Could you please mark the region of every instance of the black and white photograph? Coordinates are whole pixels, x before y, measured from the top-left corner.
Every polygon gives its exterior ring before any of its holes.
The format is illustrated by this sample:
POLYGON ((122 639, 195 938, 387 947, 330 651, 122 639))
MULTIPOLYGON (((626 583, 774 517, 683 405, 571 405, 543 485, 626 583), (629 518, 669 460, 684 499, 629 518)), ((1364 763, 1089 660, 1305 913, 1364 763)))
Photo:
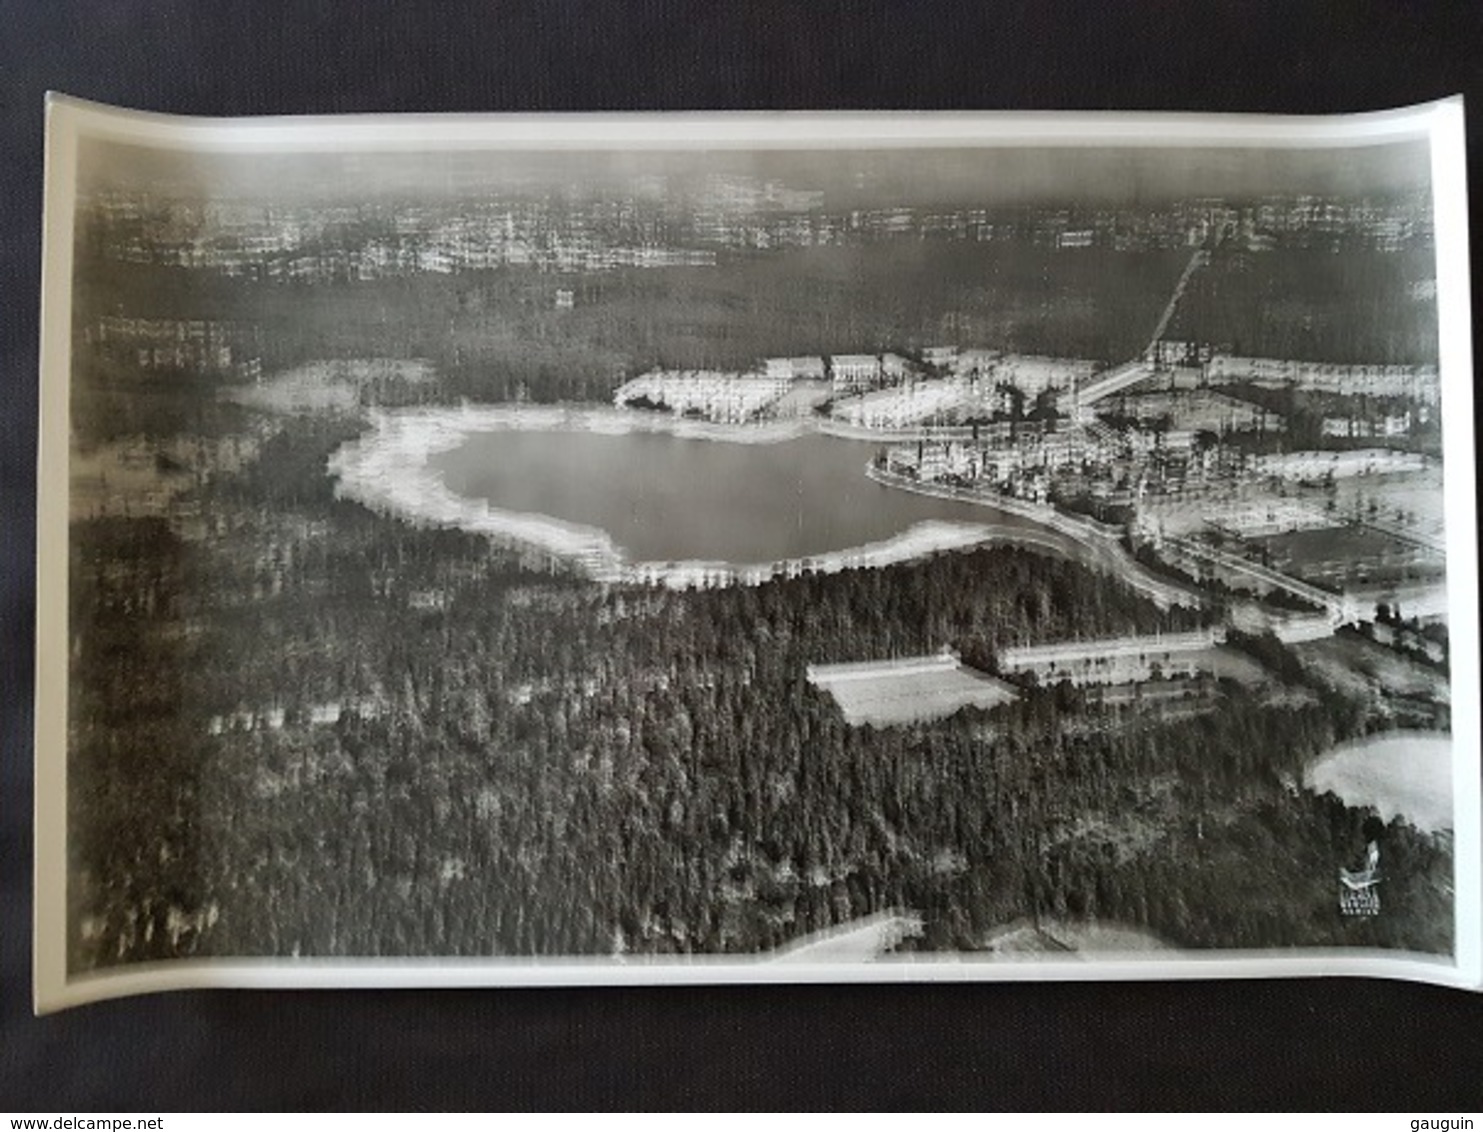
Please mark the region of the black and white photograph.
POLYGON ((41 1010, 165 987, 1149 978, 1342 973, 1475 986, 1481 983, 1477 575, 1460 102, 1333 120, 1114 115, 653 115, 189 121, 53 100, 48 145, 39 545, 36 989, 41 1010))

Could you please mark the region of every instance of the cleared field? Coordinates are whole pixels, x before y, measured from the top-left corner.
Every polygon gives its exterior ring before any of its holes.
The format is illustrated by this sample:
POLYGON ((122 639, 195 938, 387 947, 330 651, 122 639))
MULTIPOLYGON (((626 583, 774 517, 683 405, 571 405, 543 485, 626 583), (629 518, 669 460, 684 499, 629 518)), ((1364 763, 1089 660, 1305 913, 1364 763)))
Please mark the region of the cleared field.
POLYGON ((1016 698, 1011 686, 966 666, 948 654, 873 662, 809 666, 808 681, 834 698, 849 724, 881 727, 944 718, 965 707, 991 708, 1016 698))
MULTIPOLYGON (((1445 528, 1443 478, 1440 464, 1433 462, 1424 471, 1401 475, 1347 477, 1336 482, 1331 496, 1335 511, 1342 515, 1370 516, 1372 505, 1374 517, 1399 526, 1412 528, 1421 534, 1440 538, 1445 528)), ((1316 500, 1320 506, 1326 506, 1328 498, 1319 490, 1303 494, 1316 500)))
POLYGON ((1233 648, 1218 646, 1195 654, 1201 668, 1215 676, 1232 679, 1244 685, 1254 687, 1270 681, 1273 677, 1261 665, 1248 655, 1233 648))
POLYGON ((1343 561, 1398 559, 1414 557, 1414 553, 1407 545, 1389 535, 1362 527, 1337 526, 1326 530, 1299 530, 1270 536, 1259 541, 1275 563, 1280 562, 1300 566, 1324 566, 1343 561))
POLYGON ((308 362, 254 385, 226 390, 227 399, 273 413, 310 414, 330 411, 349 412, 361 403, 362 390, 369 388, 384 392, 396 385, 417 386, 431 384, 435 373, 427 361, 389 358, 385 359, 340 359, 308 362))
POLYGON ((1254 541, 1252 545, 1262 548, 1263 560, 1274 568, 1315 584, 1344 585, 1358 579, 1367 584, 1385 581, 1396 582, 1434 576, 1439 569, 1439 557, 1434 553, 1368 527, 1346 526, 1323 530, 1294 531, 1254 541))
POLYGON ((1035 956, 1064 959, 1079 957, 1085 953, 1128 954, 1171 950, 1171 946, 1146 930, 1111 921, 1099 920, 1078 920, 1062 917, 1041 918, 1036 922, 1021 920, 1003 926, 990 933, 982 942, 981 951, 995 957, 1016 958, 1035 956))
POLYGON ((1424 622, 1448 622, 1449 598, 1445 577, 1432 582, 1419 582, 1351 588, 1349 593, 1359 609, 1367 615, 1383 604, 1387 605, 1403 619, 1417 618, 1424 622))
POLYGON ((838 927, 806 936, 779 950, 770 961, 782 963, 850 964, 876 961, 894 951, 904 940, 922 935, 923 923, 920 915, 910 911, 878 913, 850 921, 838 927))
POLYGON ((1380 735, 1338 748, 1318 758, 1305 770, 1304 785, 1318 793, 1333 792, 1348 805, 1373 807, 1386 822, 1398 816, 1420 829, 1433 832, 1453 828, 1452 769, 1452 744, 1450 736, 1423 732, 1399 732, 1380 735))

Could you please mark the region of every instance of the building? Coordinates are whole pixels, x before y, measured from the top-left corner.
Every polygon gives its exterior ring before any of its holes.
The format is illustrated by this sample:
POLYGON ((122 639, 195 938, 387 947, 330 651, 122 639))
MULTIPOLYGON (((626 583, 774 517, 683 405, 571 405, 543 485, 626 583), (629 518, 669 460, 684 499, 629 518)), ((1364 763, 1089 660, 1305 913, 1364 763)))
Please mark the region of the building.
POLYGON ((1024 470, 1026 463, 1024 447, 1018 445, 1006 445, 981 448, 977 454, 977 477, 987 483, 998 486, 1008 484, 1024 470))
POLYGON ((1173 367, 1200 367, 1209 363, 1213 352, 1209 345, 1201 342, 1167 339, 1160 339, 1152 344, 1149 350, 1149 360, 1161 369, 1173 367))
POLYGON ((889 389, 876 391, 835 405, 833 414, 836 418, 858 426, 881 429, 896 429, 927 423, 947 423, 958 415, 967 403, 965 390, 961 382, 932 380, 909 383, 889 389))
POLYGON ((792 366, 792 376, 794 380, 824 380, 828 374, 824 358, 820 356, 797 356, 789 359, 792 366))
POLYGON ((1413 421, 1413 414, 1408 410, 1398 414, 1386 414, 1374 419, 1352 416, 1325 416, 1322 423, 1323 436, 1350 438, 1394 438, 1407 436, 1411 432, 1413 421))
POLYGON ((1028 397, 1035 397, 1048 390, 1063 391, 1071 389, 1089 380, 1096 371, 1096 362, 1074 359, 1066 359, 1027 355, 1005 355, 999 361, 992 374, 995 381, 1012 385, 1028 397))
POLYGON ((1004 649, 999 658, 999 671, 1005 675, 1029 675, 1046 684, 1067 681, 1076 685, 1136 683, 1158 678, 1190 677, 1209 668, 1209 651, 1224 642, 1224 630, 1208 629, 1176 634, 1073 641, 1004 649))
POLYGON ((261 372, 256 358, 240 359, 235 349, 239 339, 252 336, 250 331, 233 323, 214 320, 157 319, 106 315, 86 331, 86 339, 98 352, 130 362, 145 370, 191 370, 223 376, 243 376, 248 368, 261 372))
POLYGON ((975 348, 961 351, 953 361, 953 372, 959 376, 971 376, 989 374, 1003 356, 1001 351, 975 348))
POLYGON ((1248 402, 1209 390, 1197 390, 1188 392, 1160 392, 1124 395, 1104 402, 1117 414, 1144 424, 1165 419, 1172 428, 1214 432, 1219 435, 1234 432, 1259 430, 1269 432, 1282 431, 1286 424, 1280 415, 1248 402))
POLYGON ((691 371, 653 370, 625 383, 615 392, 614 403, 623 407, 639 406, 670 411, 676 415, 702 418, 717 423, 740 423, 758 418, 788 391, 788 381, 765 373, 699 370, 691 371))
POLYGON ((874 355, 844 354, 830 357, 830 371, 834 390, 839 393, 856 392, 877 387, 881 383, 882 371, 880 358, 874 355))
POLYGON ((1426 405, 1437 405, 1441 396, 1437 367, 1429 365, 1350 365, 1267 358, 1246 357, 1213 353, 1206 367, 1206 378, 1209 383, 1246 382, 1269 387, 1291 386, 1302 391, 1340 395, 1405 398, 1426 405))
POLYGON ((764 360, 763 366, 765 375, 770 379, 789 381, 793 380, 794 374, 793 359, 781 357, 769 357, 764 360))
POLYGON ((1340 479, 1358 476, 1412 473, 1424 471, 1427 466, 1426 457, 1420 454, 1387 449, 1372 448, 1349 450, 1311 450, 1261 456, 1252 460, 1252 470, 1257 474, 1295 481, 1321 481, 1329 478, 1340 479))
POLYGON ((913 445, 904 445, 887 450, 886 466, 889 471, 928 482, 950 477, 970 481, 979 478, 986 453, 965 442, 924 442, 913 445))
POLYGON ((884 379, 889 382, 901 381, 912 372, 911 363, 904 357, 898 354, 888 352, 881 356, 881 372, 884 379))
POLYGON ((1146 458, 1156 453, 1188 457, 1195 447, 1196 434, 1193 430, 1171 428, 1166 430, 1132 429, 1125 431, 1124 437, 1131 453, 1138 458, 1146 458))

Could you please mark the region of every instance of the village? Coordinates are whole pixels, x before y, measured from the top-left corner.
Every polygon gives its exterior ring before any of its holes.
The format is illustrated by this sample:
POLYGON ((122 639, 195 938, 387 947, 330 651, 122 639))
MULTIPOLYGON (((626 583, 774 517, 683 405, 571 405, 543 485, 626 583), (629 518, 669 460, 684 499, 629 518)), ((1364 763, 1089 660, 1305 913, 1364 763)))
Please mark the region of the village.
MULTIPOLYGON (((1112 544, 1219 608, 1219 622, 1242 632, 1273 633, 1286 644, 1323 640, 1343 626, 1363 627, 1372 640, 1385 640, 1433 664, 1445 663, 1444 633, 1425 631, 1440 609, 1444 554, 1439 498, 1442 469, 1428 438, 1435 430, 1439 386, 1435 366, 1341 365, 1233 355, 1201 343, 1158 339, 1138 359, 1110 369, 1094 362, 941 346, 913 352, 767 358, 753 372, 649 371, 618 388, 616 405, 739 427, 782 419, 805 420, 822 433, 881 442, 864 474, 892 488, 979 503, 1046 523, 1084 540, 1112 544), (1290 420, 1277 405, 1296 405, 1303 419, 1290 420)), ((1046 655, 998 657, 1001 672, 1034 671, 1040 678, 1094 684, 1126 683, 1220 668, 1225 627, 1177 640, 1052 642, 1046 655)), ((893 667, 880 678, 899 683, 903 674, 893 667)), ((980 695, 969 673, 966 695, 980 695)), ((863 708, 858 720, 880 722, 863 708)))

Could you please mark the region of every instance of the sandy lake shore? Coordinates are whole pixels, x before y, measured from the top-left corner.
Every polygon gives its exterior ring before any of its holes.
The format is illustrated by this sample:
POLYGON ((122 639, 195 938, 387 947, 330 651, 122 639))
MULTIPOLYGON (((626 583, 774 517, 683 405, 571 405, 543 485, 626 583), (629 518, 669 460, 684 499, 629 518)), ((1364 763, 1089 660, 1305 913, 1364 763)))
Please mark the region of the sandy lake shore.
MULTIPOLYGON (((462 529, 575 564, 598 581, 658 584, 679 588, 762 583, 776 577, 891 565, 993 542, 1008 543, 1066 554, 1068 541, 1082 544, 1098 560, 1110 557, 1104 539, 1083 538, 1038 514, 1039 527, 943 520, 921 521, 887 539, 801 558, 761 563, 710 561, 630 561, 607 531, 541 514, 505 510, 452 491, 434 466, 433 457, 457 448, 475 434, 505 431, 585 432, 604 435, 663 431, 682 439, 751 444, 783 443, 816 431, 807 419, 740 425, 724 425, 601 406, 462 405, 373 412, 367 432, 337 450, 327 463, 339 496, 413 523, 462 529)), ((1133 582, 1165 606, 1189 597, 1166 583, 1151 584, 1139 568, 1133 582)))

